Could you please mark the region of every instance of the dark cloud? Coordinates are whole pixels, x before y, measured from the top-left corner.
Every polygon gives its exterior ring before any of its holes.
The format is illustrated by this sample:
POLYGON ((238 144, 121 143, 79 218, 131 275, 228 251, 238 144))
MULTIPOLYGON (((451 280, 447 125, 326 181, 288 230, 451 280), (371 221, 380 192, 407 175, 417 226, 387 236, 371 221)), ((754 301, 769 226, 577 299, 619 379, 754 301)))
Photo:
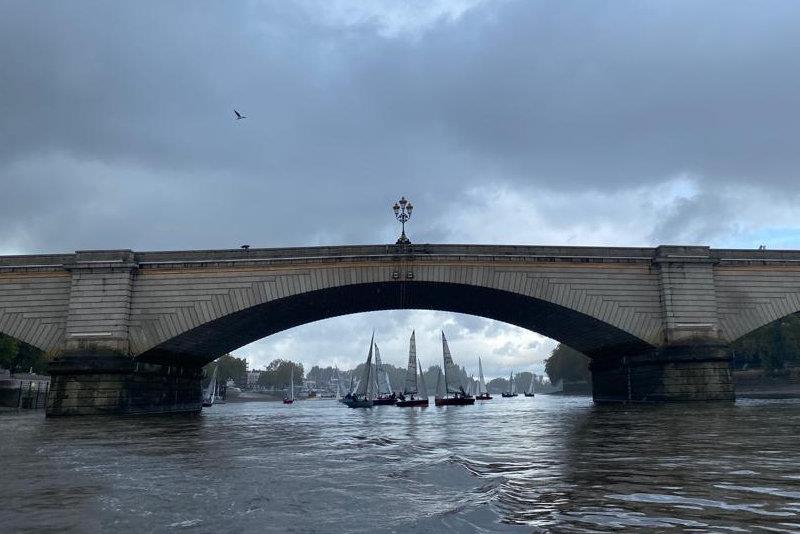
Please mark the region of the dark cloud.
MULTIPOLYGON (((773 239, 785 246, 800 246, 795 237, 800 160, 796 142, 800 113, 800 5, 793 2, 598 2, 444 0, 412 3, 341 1, 188 2, 112 3, 95 1, 43 2, 4 0, 0 14, 0 253, 64 251, 88 248, 170 249, 378 242, 393 242, 397 230, 388 207, 401 193, 413 198, 417 208, 409 230, 415 241, 520 242, 635 245, 685 241, 742 247, 773 239), (250 118, 234 122, 232 108, 241 109, 250 118)), ((460 333, 502 338, 511 331, 476 320, 459 320, 460 333)))
MULTIPOLYGON (((764 187, 797 190, 796 170, 800 163, 794 140, 800 105, 800 70, 794 68, 800 47, 800 7, 790 2, 744 3, 617 3, 507 2, 478 4, 456 19, 433 21, 412 35, 379 32, 380 3, 372 15, 350 25, 331 15, 329 4, 273 2, 235 4, 168 2, 150 4, 40 3, 5 1, 0 20, 0 68, 5 74, 1 90, 0 173, 5 192, 0 224, 29 228, 24 246, 38 250, 127 245, 139 248, 235 245, 242 238, 266 245, 385 240, 390 231, 386 206, 399 192, 414 194, 432 213, 470 186, 495 182, 516 186, 548 186, 567 191, 589 186, 611 191, 660 182, 676 173, 691 172, 707 184, 758 180, 764 187), (40 213, 65 210, 79 231, 63 232, 61 220, 33 217, 32 202, 40 213), (242 108, 251 118, 233 123, 232 107, 242 108), (110 207, 112 223, 98 205, 110 207)), ((434 228, 422 237, 444 236, 434 228)))

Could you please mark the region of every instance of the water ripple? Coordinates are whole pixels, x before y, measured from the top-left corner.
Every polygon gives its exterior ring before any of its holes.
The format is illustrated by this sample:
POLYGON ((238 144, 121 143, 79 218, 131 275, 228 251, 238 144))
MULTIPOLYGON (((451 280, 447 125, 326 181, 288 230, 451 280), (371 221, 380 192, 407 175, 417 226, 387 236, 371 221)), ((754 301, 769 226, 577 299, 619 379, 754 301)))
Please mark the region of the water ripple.
POLYGON ((235 529, 241 532, 519 532, 690 531, 695 532, 800 531, 800 455, 795 442, 800 430, 800 402, 741 402, 731 406, 632 406, 596 407, 586 398, 496 399, 476 406, 405 410, 389 406, 355 411, 333 402, 225 404, 206 410, 199 416, 58 419, 46 421, 38 411, 0 415, 0 448, 4 464, 0 472, 0 522, 5 530, 203 532, 235 529))

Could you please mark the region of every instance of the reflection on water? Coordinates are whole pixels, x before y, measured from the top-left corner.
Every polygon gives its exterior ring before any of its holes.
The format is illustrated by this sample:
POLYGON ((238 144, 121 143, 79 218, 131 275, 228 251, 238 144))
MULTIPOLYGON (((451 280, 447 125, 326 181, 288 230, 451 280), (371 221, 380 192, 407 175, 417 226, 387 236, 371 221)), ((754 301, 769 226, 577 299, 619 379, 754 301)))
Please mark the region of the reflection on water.
POLYGON ((470 407, 400 409, 391 406, 355 411, 332 401, 230 404, 211 407, 198 416, 44 419, 41 413, 0 414, 0 524, 4 530, 62 530, 297 532, 441 532, 447 529, 471 532, 530 531, 594 532, 614 529, 641 530, 748 531, 761 526, 775 532, 800 531, 800 403, 793 401, 741 401, 735 405, 594 406, 589 399, 540 397, 495 400, 470 407))

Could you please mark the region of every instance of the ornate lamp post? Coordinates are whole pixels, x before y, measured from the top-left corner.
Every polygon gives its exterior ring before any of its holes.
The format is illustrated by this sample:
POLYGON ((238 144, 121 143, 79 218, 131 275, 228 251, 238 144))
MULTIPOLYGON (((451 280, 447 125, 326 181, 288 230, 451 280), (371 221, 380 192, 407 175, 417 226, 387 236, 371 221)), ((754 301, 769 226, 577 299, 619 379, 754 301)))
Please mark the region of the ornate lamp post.
POLYGON ((402 196, 399 201, 394 204, 393 209, 395 215, 398 221, 401 221, 402 229, 401 235, 395 244, 410 244, 410 241, 405 233, 405 223, 410 219, 413 208, 412 203, 403 197, 402 196))

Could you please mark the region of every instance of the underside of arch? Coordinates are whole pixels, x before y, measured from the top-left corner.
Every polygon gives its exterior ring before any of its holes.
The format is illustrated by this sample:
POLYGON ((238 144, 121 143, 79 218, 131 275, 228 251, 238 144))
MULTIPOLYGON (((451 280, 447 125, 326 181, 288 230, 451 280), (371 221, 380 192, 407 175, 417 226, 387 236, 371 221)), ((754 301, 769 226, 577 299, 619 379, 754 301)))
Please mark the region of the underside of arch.
POLYGON ((500 290, 459 284, 432 282, 385 282, 351 285, 309 292, 276 300, 240 311, 210 322, 179 335, 137 356, 143 362, 198 365, 266 336, 297 326, 323 319, 361 312, 404 309, 417 309, 456 312, 498 320, 534 331, 570 346, 593 358, 616 357, 643 352, 653 348, 650 344, 625 331, 587 315, 546 301, 500 290))
POLYGON ((795 309, 776 318, 774 313, 770 316, 762 315, 759 320, 751 322, 746 330, 742 329, 737 337, 730 340, 730 343, 733 344, 741 341, 742 339, 754 334, 765 327, 779 323, 796 314, 800 314, 800 309, 795 309), (765 319, 764 317, 770 317, 769 319, 765 319))

